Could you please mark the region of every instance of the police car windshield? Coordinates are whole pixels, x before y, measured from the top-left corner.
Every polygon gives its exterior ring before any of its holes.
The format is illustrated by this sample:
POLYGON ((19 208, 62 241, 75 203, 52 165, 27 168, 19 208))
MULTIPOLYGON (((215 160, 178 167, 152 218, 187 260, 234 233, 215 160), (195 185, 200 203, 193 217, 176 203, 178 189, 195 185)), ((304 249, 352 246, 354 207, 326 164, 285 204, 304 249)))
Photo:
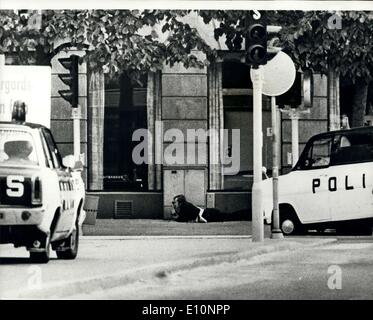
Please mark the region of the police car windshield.
POLYGON ((39 164, 38 161, 33 140, 31 134, 25 131, 18 130, 0 129, 0 166, 22 166, 27 165, 36 166, 39 164))

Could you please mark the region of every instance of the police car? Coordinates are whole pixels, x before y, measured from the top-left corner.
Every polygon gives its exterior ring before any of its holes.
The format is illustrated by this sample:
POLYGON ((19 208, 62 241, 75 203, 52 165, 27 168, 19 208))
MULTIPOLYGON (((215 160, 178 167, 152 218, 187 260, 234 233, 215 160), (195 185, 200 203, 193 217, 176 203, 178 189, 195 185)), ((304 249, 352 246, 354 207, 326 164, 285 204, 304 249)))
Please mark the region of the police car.
POLYGON ((79 171, 82 167, 81 163, 76 163, 71 155, 62 159, 49 128, 40 125, 21 122, 0 122, 0 243, 12 243, 16 247, 25 246, 30 253, 30 259, 35 262, 44 263, 49 261, 51 247, 55 251, 59 259, 73 259, 77 257, 79 240, 79 229, 85 217, 83 206, 85 191, 84 185, 79 171))
MULTIPOLYGON (((373 214, 373 127, 362 127, 353 129, 328 132, 316 135, 308 141, 297 163, 289 173, 279 177, 280 228, 284 234, 291 234, 301 232, 308 228, 315 228, 321 230, 328 228, 356 230, 372 232, 373 214)), ((272 179, 267 179, 262 182, 264 215, 266 223, 272 223, 272 179)))

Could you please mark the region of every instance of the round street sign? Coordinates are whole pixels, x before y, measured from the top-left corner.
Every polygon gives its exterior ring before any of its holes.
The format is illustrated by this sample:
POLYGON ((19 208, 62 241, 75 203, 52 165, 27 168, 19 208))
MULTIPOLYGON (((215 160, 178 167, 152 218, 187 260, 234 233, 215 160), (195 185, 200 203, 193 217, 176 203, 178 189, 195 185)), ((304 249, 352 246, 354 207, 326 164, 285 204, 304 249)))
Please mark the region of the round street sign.
MULTIPOLYGON (((282 94, 288 91, 294 83, 296 75, 296 70, 293 62, 289 56, 285 52, 280 51, 274 56, 272 60, 268 61, 266 65, 263 66, 263 85, 262 94, 269 96, 277 96, 282 94)), ((252 75, 252 69, 250 73, 252 75)))

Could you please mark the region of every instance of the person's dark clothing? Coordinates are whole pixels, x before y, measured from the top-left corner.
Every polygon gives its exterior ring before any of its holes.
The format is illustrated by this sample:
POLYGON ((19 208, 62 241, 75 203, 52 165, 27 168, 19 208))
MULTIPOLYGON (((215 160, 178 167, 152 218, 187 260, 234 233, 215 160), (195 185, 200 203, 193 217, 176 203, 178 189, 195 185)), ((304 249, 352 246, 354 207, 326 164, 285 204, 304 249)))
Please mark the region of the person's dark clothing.
POLYGON ((181 222, 185 222, 189 221, 196 220, 200 211, 200 209, 191 203, 186 201, 180 205, 180 211, 178 214, 178 218, 175 220, 181 222))
POLYGON ((247 218, 245 212, 241 211, 234 212, 230 213, 223 212, 215 208, 206 208, 203 213, 202 217, 208 221, 206 222, 215 222, 232 221, 247 220, 247 218))

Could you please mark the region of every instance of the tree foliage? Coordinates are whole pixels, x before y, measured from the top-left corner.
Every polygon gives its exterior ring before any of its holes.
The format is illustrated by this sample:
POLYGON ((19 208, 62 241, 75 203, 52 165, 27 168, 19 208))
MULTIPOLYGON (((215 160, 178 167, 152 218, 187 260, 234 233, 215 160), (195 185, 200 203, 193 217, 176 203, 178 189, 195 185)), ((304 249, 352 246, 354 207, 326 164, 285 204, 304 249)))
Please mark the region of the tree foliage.
MULTIPOLYGON (((196 28, 191 26, 184 17, 192 11, 166 10, 44 10, 38 28, 30 27, 30 19, 16 11, 0 11, 0 52, 12 53, 18 64, 49 64, 52 57, 61 50, 66 49, 72 46, 86 51, 85 57, 91 69, 103 69, 112 74, 118 74, 126 69, 131 77, 138 78, 141 73, 163 69, 164 63, 172 65, 180 61, 185 67, 203 67, 216 55, 216 51, 209 47, 196 28), (204 52, 209 59, 202 61, 193 54, 194 49, 204 52)), ((261 11, 270 24, 280 25, 284 28, 280 34, 280 43, 286 52, 291 56, 298 67, 324 73, 331 68, 344 78, 359 84, 372 82, 373 74, 373 13, 362 11, 344 11, 340 12, 318 11, 261 11), (336 14, 341 17, 342 29, 330 28, 330 18, 336 14)), ((243 50, 243 41, 246 30, 245 18, 254 12, 239 10, 204 10, 195 12, 206 25, 213 20, 216 25, 213 36, 217 40, 224 36, 226 46, 231 50, 243 50)))
POLYGON ((309 68, 315 71, 327 73, 328 69, 332 68, 343 76, 349 78, 354 82, 358 79, 364 78, 368 83, 373 78, 373 39, 371 35, 373 34, 373 18, 371 12, 357 11, 344 11, 336 13, 322 11, 324 12, 305 12, 296 25, 293 23, 287 25, 282 33, 283 45, 296 62, 297 61, 303 68, 309 68), (339 16, 342 28, 331 28, 330 23, 334 15, 339 16))
MULTIPOLYGON (((191 53, 194 48, 211 55, 215 53, 199 35, 198 31, 187 23, 181 21, 180 17, 187 15, 191 11, 164 10, 44 10, 42 16, 40 28, 30 28, 27 19, 15 11, 0 11, 0 52, 15 52, 19 63, 48 63, 50 59, 60 48, 56 48, 56 42, 69 39, 70 44, 87 51, 87 58, 92 68, 105 66, 115 73, 121 70, 154 71, 162 68, 163 64, 181 62, 188 67, 203 67, 206 62, 200 61, 191 53), (161 31, 168 34, 167 42, 162 40, 154 27, 161 24, 161 31)), ((285 51, 289 53, 299 66, 326 73, 328 68, 332 66, 343 75, 352 79, 361 78, 371 79, 373 58, 373 32, 372 13, 361 11, 346 11, 338 12, 342 19, 342 29, 329 29, 328 20, 334 13, 325 11, 262 11, 269 23, 283 26, 281 41, 285 51)), ((245 31, 245 17, 253 12, 238 10, 196 11, 206 25, 213 20, 219 22, 214 31, 215 40, 225 36, 227 47, 232 50, 242 50, 243 38, 245 31)))
POLYGON ((0 52, 5 52, 13 54, 19 64, 49 64, 52 57, 61 50, 70 47, 86 50, 85 58, 88 62, 91 69, 99 69, 103 67, 112 74, 119 73, 124 70, 135 76, 148 71, 154 71, 162 69, 164 62, 172 65, 177 62, 181 62, 188 67, 202 67, 206 62, 198 60, 191 52, 195 48, 205 52, 211 51, 203 39, 201 39, 196 29, 191 28, 189 24, 180 22, 178 18, 186 15, 189 11, 157 10, 147 10, 143 11, 133 10, 47 10, 42 12, 41 24, 37 27, 30 27, 30 18, 13 11, 0 11, 0 52), (166 41, 160 40, 160 36, 153 27, 157 25, 162 25, 162 32, 168 32, 169 36, 166 41), (65 43, 56 47, 56 43, 65 43))
MULTIPOLYGON (((283 27, 280 36, 280 44, 298 66, 304 69, 309 68, 316 72, 326 73, 331 66, 343 76, 347 76, 354 81, 358 78, 364 78, 370 81, 373 76, 372 70, 373 60, 373 13, 362 11, 343 11, 339 12, 329 11, 267 11, 261 13, 267 17, 268 24, 279 25, 283 27), (331 24, 334 17, 340 17, 342 25, 340 30, 331 24)), ((233 49, 241 49, 242 37, 245 31, 244 18, 251 12, 239 10, 235 11, 201 11, 200 14, 206 24, 213 19, 220 21, 219 25, 215 30, 215 39, 225 35, 228 48, 233 49)))
MULTIPOLYGON (((307 69, 325 74, 329 72, 338 75, 345 81, 352 82, 354 86, 353 100, 348 112, 351 118, 351 126, 362 126, 364 122, 364 116, 371 102, 367 99, 368 85, 372 82, 373 74, 373 13, 362 11, 345 11, 339 12, 317 11, 269 11, 265 13, 269 24, 281 25, 283 29, 279 36, 280 44, 283 48, 292 58, 298 68, 307 69)), ((226 43, 229 49, 237 49, 236 43, 240 48, 242 41, 240 40, 245 32, 245 26, 243 22, 248 12, 244 11, 209 11, 200 13, 206 23, 214 19, 220 21, 220 26, 214 30, 216 39, 226 34, 226 43)))

